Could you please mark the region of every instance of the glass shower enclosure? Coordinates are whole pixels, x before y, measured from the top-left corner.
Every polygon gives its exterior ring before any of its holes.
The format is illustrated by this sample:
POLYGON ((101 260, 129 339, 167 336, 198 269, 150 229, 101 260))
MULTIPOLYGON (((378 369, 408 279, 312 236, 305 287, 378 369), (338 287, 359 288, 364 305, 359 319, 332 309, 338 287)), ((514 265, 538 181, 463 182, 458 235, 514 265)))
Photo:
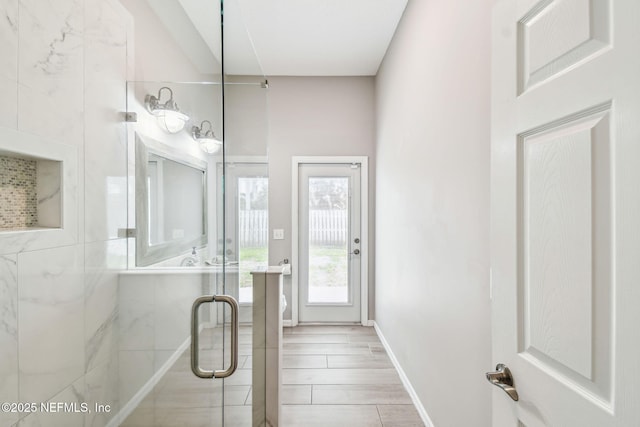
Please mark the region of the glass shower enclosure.
POLYGON ((128 373, 120 387, 121 426, 168 426, 183 425, 248 426, 252 424, 252 291, 249 270, 267 266, 268 187, 267 156, 266 82, 253 51, 237 49, 252 45, 244 25, 239 1, 224 1, 224 27, 221 22, 223 4, 201 0, 148 2, 148 7, 129 6, 134 13, 134 26, 140 21, 140 30, 135 29, 135 79, 127 81, 127 143, 129 170, 128 231, 128 268, 119 281, 120 333, 119 361, 121 373, 128 373), (148 12, 153 12, 153 26, 148 23, 148 12))
POLYGON ((244 22, 241 0, 65 0, 51 2, 9 0, 0 2, 3 57, 0 66, 0 291, 0 417, 1 426, 247 426, 252 424, 252 363, 253 302, 248 270, 266 266, 268 212, 266 83, 244 22))

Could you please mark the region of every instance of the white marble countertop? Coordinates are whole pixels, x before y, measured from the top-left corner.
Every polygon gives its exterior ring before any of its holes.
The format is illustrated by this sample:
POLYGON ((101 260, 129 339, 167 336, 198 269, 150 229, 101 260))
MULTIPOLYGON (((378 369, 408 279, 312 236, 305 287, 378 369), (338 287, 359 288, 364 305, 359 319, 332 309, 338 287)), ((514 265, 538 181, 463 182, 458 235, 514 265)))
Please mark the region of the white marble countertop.
POLYGON ((225 266, 224 271, 222 266, 205 266, 183 267, 177 266, 155 267, 143 267, 119 271, 121 275, 141 275, 164 274, 222 274, 223 272, 226 274, 238 274, 238 265, 233 266, 225 266))
POLYGON ((277 265, 279 266, 269 266, 265 268, 258 269, 251 271, 251 274, 260 274, 264 273, 269 274, 282 274, 283 272, 283 268, 285 268, 281 265, 277 265))

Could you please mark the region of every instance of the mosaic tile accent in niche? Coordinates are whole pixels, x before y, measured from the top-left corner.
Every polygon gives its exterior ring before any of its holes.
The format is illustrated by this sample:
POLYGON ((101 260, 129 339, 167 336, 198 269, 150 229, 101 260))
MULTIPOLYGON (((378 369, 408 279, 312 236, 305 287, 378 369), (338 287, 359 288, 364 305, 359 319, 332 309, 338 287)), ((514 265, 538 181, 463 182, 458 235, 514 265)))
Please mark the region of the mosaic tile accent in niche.
POLYGON ((19 229, 36 226, 38 222, 37 212, 36 167, 37 161, 33 160, 4 156, 0 156, 0 230, 15 229, 19 229))

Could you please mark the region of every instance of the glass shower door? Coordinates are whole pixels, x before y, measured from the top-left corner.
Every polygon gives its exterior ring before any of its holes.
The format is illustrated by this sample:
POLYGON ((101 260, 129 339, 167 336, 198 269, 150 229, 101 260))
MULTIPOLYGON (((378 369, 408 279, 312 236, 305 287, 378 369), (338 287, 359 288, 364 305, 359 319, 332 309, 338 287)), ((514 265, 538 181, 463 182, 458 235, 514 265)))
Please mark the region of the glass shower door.
MULTIPOLYGON (((224 291, 238 300, 239 306, 239 368, 234 375, 224 380, 225 387, 224 416, 226 426, 245 426, 258 425, 251 420, 261 417, 254 404, 254 372, 264 372, 264 368, 255 370, 256 363, 264 363, 254 355, 253 342, 265 341, 255 336, 254 322, 264 322, 264 317, 256 319, 254 313, 252 276, 250 272, 266 268, 268 261, 268 192, 266 96, 266 89, 256 77, 248 78, 230 77, 225 84, 225 159, 216 166, 219 176, 224 176, 225 190, 217 203, 225 206, 224 219, 218 222, 218 234, 224 236, 219 248, 224 252, 225 270, 224 291), (245 388, 250 387, 249 395, 243 403, 245 388)), ((230 347, 230 335, 226 334, 225 354, 230 347)), ((223 313, 225 320, 229 321, 228 313, 223 313)))
MULTIPOLYGON (((236 298, 239 303, 239 367, 235 374, 224 379, 225 396, 223 405, 225 426, 242 426, 263 425, 265 415, 261 388, 255 386, 264 383, 264 379, 255 376, 265 372, 264 359, 260 357, 260 351, 254 352, 254 343, 264 342, 264 336, 256 336, 262 328, 254 328, 254 322, 264 323, 264 309, 262 317, 254 315, 253 290, 250 271, 265 268, 268 262, 268 121, 267 99, 268 86, 247 25, 252 20, 260 17, 244 15, 239 0, 224 0, 223 54, 224 121, 224 159, 216 166, 219 175, 224 176, 224 193, 217 203, 224 205, 224 219, 218 222, 218 234, 224 236, 219 245, 224 254, 225 293, 236 298), (246 388, 250 388, 248 397, 242 402, 246 388)), ((225 336, 225 358, 228 354, 230 336, 227 332, 225 336)))
MULTIPOLYGON (((119 353, 121 417, 123 426, 176 426, 224 425, 225 386, 221 372, 233 365, 229 348, 232 334, 231 317, 222 315, 230 310, 226 303, 214 303, 213 299, 223 300, 225 272, 223 263, 218 262, 225 250, 218 247, 217 221, 224 221, 224 207, 216 202, 224 190, 224 181, 211 172, 223 158, 223 149, 213 153, 204 152, 190 129, 208 120, 213 134, 222 135, 222 81, 187 83, 168 81, 131 81, 127 83, 128 145, 130 168, 129 233, 129 269, 121 274, 119 295, 120 317, 119 353), (184 129, 172 133, 167 131, 160 119, 149 111, 149 98, 166 96, 170 93, 180 110, 189 120, 184 129), (194 301, 201 303, 193 320, 194 301), (218 371, 217 378, 210 376, 202 371, 218 371), (201 370, 201 378, 193 374, 195 365, 201 370)), ((242 392, 246 401, 250 386, 235 391, 236 395, 242 392)))
POLYGON ((121 426, 176 426, 251 426, 252 414, 253 355, 253 308, 248 269, 262 267, 267 261, 267 134, 266 81, 253 51, 242 51, 252 45, 237 0, 224 1, 224 35, 220 26, 220 4, 204 0, 171 0, 160 2, 122 1, 133 17, 135 63, 134 78, 127 83, 127 131, 129 166, 129 267, 120 280, 120 378, 121 426), (262 218, 262 226, 248 232, 261 234, 240 241, 236 219, 249 205, 235 205, 249 194, 252 213, 262 218), (259 183, 248 189, 248 182, 232 184, 228 176, 237 164, 260 165, 259 183), (254 248, 243 244, 260 240, 259 259, 250 266, 245 258, 254 248))
POLYGON ((249 269, 262 267, 267 261, 267 131, 266 84, 254 52, 239 52, 239 47, 252 45, 236 0, 226 1, 224 34, 216 27, 218 19, 202 11, 216 9, 206 0, 178 0, 162 2, 123 2, 134 16, 136 71, 146 79, 127 82, 127 131, 129 162, 129 234, 129 269, 120 279, 120 375, 121 426, 178 426, 252 426, 252 402, 253 366, 260 361, 253 360, 253 310, 249 269), (262 226, 246 232, 260 235, 239 238, 237 216, 249 208, 262 219, 262 226), (229 180, 235 166, 243 164, 259 165, 259 184, 229 180), (260 252, 260 259, 250 265, 245 258, 252 250, 260 252), (163 40, 162 61, 158 61, 157 40, 163 40), (248 247, 246 243, 259 242, 259 248, 248 247), (213 140, 224 142, 222 148, 213 140))

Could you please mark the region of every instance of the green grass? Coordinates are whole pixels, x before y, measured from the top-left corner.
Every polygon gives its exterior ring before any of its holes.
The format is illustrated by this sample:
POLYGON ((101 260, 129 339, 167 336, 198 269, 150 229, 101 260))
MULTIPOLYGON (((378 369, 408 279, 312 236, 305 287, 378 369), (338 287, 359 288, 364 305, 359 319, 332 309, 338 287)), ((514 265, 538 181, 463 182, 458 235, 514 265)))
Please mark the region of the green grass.
POLYGON ((241 249, 239 255, 239 286, 242 288, 252 286, 252 278, 250 272, 258 267, 263 267, 268 265, 268 247, 247 247, 241 249))
POLYGON ((311 286, 326 287, 345 286, 348 280, 348 252, 346 246, 311 246, 309 249, 310 256, 309 275, 309 282, 311 286))
POLYGON ((262 261, 266 262, 268 253, 267 247, 247 247, 240 250, 240 262, 255 262, 262 261))
MULTIPOLYGON (((342 286, 347 283, 348 273, 348 264, 347 260, 348 254, 346 246, 310 246, 310 254, 309 279, 313 286, 342 286)), ((252 286, 252 278, 250 272, 258 267, 263 267, 268 265, 268 249, 265 247, 249 247, 240 249, 239 260, 239 286, 242 288, 252 286)))

